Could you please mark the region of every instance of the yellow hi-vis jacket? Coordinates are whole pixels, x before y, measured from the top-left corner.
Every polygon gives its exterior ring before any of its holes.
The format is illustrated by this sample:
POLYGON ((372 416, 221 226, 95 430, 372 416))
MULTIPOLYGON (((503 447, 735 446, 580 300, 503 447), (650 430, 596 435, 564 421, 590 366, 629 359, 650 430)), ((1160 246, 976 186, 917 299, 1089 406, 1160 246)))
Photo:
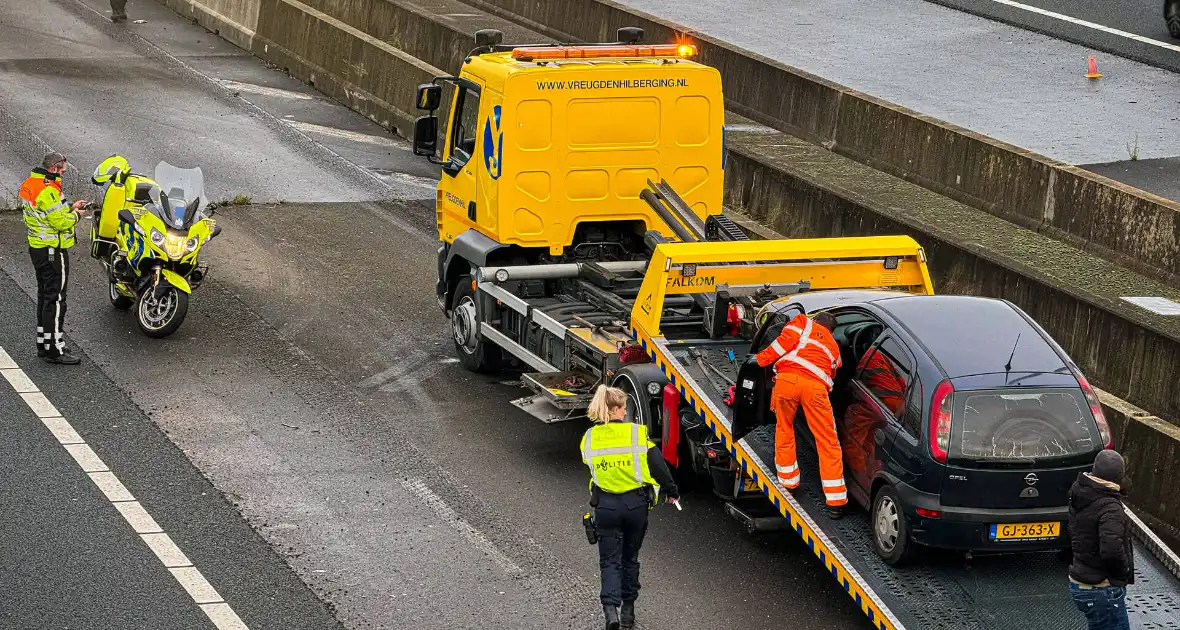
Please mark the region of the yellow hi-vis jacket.
POLYGON ((23 211, 29 245, 33 248, 48 248, 69 249, 75 245, 75 227, 81 218, 62 197, 60 176, 50 174, 45 169, 36 168, 20 186, 19 195, 23 203, 23 211))
POLYGON ((655 446, 648 438, 646 427, 635 423, 617 422, 609 422, 591 427, 586 433, 581 442, 582 461, 589 467, 592 475, 591 490, 596 485, 603 491, 614 494, 622 494, 648 485, 652 485, 658 499, 659 485, 652 476, 647 461, 647 451, 655 446))

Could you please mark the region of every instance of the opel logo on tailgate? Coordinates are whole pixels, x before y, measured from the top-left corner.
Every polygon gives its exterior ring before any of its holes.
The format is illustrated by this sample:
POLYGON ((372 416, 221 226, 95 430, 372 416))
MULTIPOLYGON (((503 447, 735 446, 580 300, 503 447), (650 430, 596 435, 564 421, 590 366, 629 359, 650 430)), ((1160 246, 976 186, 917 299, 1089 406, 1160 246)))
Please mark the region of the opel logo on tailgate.
POLYGON ((1030 473, 1024 477, 1025 482, 1030 486, 1035 485, 1039 480, 1038 476, 1034 473, 1030 473))

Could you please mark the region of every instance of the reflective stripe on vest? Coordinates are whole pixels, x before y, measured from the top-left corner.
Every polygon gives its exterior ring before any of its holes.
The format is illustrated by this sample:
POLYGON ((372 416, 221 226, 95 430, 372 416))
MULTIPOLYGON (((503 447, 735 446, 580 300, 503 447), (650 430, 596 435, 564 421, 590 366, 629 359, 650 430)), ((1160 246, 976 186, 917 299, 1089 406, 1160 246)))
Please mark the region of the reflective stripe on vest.
POLYGON ((649 449, 648 442, 641 434, 641 425, 631 423, 630 444, 623 446, 613 446, 605 448, 594 448, 594 435, 596 431, 618 431, 608 425, 600 425, 592 428, 586 433, 582 448, 583 461, 590 467, 593 483, 604 491, 616 494, 631 491, 649 484, 658 490, 658 484, 651 478, 645 459, 649 449), (631 468, 626 478, 616 475, 605 476, 609 473, 628 464, 631 468), (603 465, 603 471, 599 470, 599 465, 603 465))
MULTIPOLYGON (((798 351, 809 345, 818 346, 831 360, 832 370, 836 368, 836 360, 829 349, 822 343, 810 338, 813 327, 813 320, 807 319, 803 329, 793 326, 788 326, 788 329, 799 332, 800 338, 795 348, 777 361, 776 364, 786 361, 796 364, 807 370, 825 383, 829 390, 835 385, 827 373, 809 361, 798 356, 798 351)), ((777 340, 771 344, 780 355, 784 350, 777 340)))

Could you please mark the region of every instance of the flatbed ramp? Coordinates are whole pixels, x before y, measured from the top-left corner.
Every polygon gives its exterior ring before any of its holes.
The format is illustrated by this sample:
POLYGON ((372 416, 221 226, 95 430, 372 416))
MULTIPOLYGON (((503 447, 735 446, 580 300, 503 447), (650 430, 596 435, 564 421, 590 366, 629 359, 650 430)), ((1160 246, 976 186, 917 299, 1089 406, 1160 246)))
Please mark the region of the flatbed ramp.
MULTIPOLYGON (((639 336, 646 349, 751 478, 854 599, 877 628, 886 629, 978 629, 1001 628, 1016 630, 1085 629, 1087 625, 1068 594, 1067 565, 1055 552, 976 557, 968 562, 959 554, 930 552, 912 566, 895 569, 882 562, 873 550, 867 513, 854 506, 841 521, 833 521, 823 515, 816 454, 804 424, 796 428, 798 457, 803 473, 803 485, 790 495, 773 485, 774 426, 757 428, 735 444, 732 439, 729 409, 723 402, 723 393, 711 385, 719 376, 713 368, 732 379, 737 375, 722 346, 714 342, 670 341, 663 338, 649 339, 639 336)), ((1144 527, 1135 545, 1136 583, 1128 589, 1128 605, 1132 628, 1180 630, 1180 569, 1174 556, 1144 527)), ((728 346, 744 354, 744 350, 735 343, 728 346)))

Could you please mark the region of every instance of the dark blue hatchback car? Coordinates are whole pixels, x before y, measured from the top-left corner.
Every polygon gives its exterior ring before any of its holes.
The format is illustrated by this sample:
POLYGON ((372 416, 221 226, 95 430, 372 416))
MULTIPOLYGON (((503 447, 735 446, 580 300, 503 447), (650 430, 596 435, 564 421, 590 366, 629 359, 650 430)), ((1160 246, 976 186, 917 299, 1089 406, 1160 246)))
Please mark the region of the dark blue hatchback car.
POLYGON ((922 296, 881 291, 822 291, 799 294, 775 303, 752 341, 754 353, 774 340, 783 325, 799 312, 831 311, 838 321, 833 334, 841 348, 843 361, 832 396, 851 497, 871 513, 872 534, 878 554, 892 565, 907 559, 918 545, 981 552, 1055 549, 1068 547, 1067 491, 1079 472, 1088 471, 1097 452, 1111 445, 1111 435, 1095 393, 1074 363, 1041 327, 1016 306, 1004 300, 952 295, 922 296))

